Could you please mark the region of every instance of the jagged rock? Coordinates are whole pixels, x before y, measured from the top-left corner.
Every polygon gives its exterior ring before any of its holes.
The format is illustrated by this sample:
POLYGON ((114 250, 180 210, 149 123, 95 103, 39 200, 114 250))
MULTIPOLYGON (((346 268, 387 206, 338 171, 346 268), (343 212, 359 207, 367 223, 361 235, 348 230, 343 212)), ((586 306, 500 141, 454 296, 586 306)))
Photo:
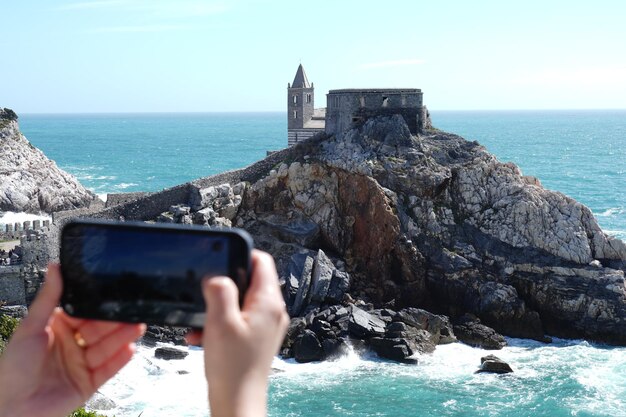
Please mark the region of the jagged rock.
POLYGON ((311 283, 311 278, 314 261, 315 260, 308 255, 305 259, 302 270, 302 273, 299 280, 298 287, 290 312, 291 316, 297 316, 305 305, 309 292, 311 283))
POLYGON ((393 318, 394 321, 404 323, 421 330, 426 330, 431 336, 431 341, 435 344, 444 344, 456 342, 456 338, 451 323, 447 317, 433 314, 421 309, 413 308, 405 308, 398 312, 393 318))
POLYGON ((301 335, 296 340, 293 346, 294 356, 295 360, 301 363, 322 360, 325 356, 324 350, 319 340, 313 331, 307 329, 303 331, 301 335))
POLYGON ((342 301, 345 294, 349 291, 350 287, 350 275, 346 272, 335 269, 333 273, 328 291, 326 296, 326 300, 330 303, 337 303, 342 301))
MULTIPOLYGON (((318 328, 330 337, 349 332, 359 338, 385 337, 386 320, 379 308, 390 307, 401 312, 406 307, 429 309, 455 318, 469 312, 480 318, 483 324, 504 335, 544 340, 544 334, 626 345, 626 284, 626 243, 603 234, 588 208, 561 194, 544 189, 540 183, 524 177, 514 164, 500 162, 476 142, 469 142, 453 134, 433 130, 411 137, 401 116, 373 117, 352 130, 330 137, 324 135, 272 155, 245 169, 197 181, 188 186, 198 188, 195 209, 212 209, 203 214, 193 213, 194 222, 242 226, 253 235, 256 246, 274 254, 291 316, 305 315, 306 326, 311 326, 318 312, 334 302, 348 305, 358 299, 364 315, 351 307, 349 316, 324 319, 332 329, 318 328), (318 249, 322 249, 335 266, 327 291, 324 283, 325 298, 310 303, 313 265, 318 249), (294 272, 290 264, 295 253, 307 253, 302 270, 294 272), (226 184, 240 184, 241 202, 233 218, 232 204, 237 205, 235 188, 226 184)), ((449 324, 436 331, 429 322, 405 318, 420 338, 427 331, 431 345, 454 339, 449 324)), ((118 205, 114 213, 102 212, 96 214, 134 217, 136 207, 118 205)), ((170 201, 171 194, 163 194, 162 211, 174 203, 191 204, 187 201, 170 201)), ((154 193, 149 201, 156 202, 161 194, 154 193)))
POLYGON ((471 346, 478 347, 485 349, 489 349, 498 350, 508 345, 504 337, 493 329, 480 323, 480 321, 476 316, 470 315, 463 315, 454 326, 454 330, 455 334, 460 341, 471 346))
POLYGON ((317 303, 323 302, 326 298, 328 292, 335 267, 330 259, 326 256, 324 252, 320 249, 317 254, 313 266, 311 281, 311 288, 308 296, 310 297, 310 302, 317 303))
POLYGON ((185 351, 171 347, 160 347, 155 350, 155 357, 158 359, 171 360, 175 360, 184 359, 189 353, 185 351))
POLYGON ((349 317, 348 328, 352 335, 358 338, 364 339, 376 336, 382 336, 385 332, 385 322, 369 313, 355 306, 352 306, 352 310, 349 317))
POLYGON ((385 338, 375 337, 370 340, 371 346, 378 356, 399 362, 411 364, 417 364, 417 359, 411 357, 415 352, 409 342, 403 338, 385 338))
POLYGON ((57 167, 56 163, 48 158, 39 150, 32 145, 20 132, 17 121, 17 117, 11 109, 0 109, 0 170, 0 211, 31 212, 35 213, 44 212, 51 213, 57 211, 87 207, 93 204, 105 205, 94 194, 83 187, 75 177, 57 167))
POLYGON ((509 364, 503 361, 499 358, 493 355, 489 355, 481 358, 481 364, 479 368, 475 373, 494 373, 499 374, 512 373, 513 371, 509 364))

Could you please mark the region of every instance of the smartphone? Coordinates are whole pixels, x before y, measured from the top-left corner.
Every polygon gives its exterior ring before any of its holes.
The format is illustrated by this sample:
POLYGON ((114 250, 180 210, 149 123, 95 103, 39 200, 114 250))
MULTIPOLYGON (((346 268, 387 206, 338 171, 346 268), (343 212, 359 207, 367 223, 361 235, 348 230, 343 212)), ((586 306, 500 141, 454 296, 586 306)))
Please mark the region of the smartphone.
POLYGON ((214 229, 197 226, 82 220, 68 223, 62 230, 60 245, 60 260, 63 279, 62 308, 71 316, 83 318, 199 328, 203 327, 205 316, 205 304, 201 289, 201 283, 204 277, 226 276, 232 278, 239 290, 240 304, 249 285, 252 239, 245 231, 238 229, 214 229))

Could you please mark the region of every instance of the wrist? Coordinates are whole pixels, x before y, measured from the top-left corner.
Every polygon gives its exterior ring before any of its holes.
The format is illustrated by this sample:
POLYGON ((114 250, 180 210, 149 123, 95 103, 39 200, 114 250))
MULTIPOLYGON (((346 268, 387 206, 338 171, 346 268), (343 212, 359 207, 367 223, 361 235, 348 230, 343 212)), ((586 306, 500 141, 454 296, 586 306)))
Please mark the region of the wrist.
POLYGON ((243 383, 235 384, 230 384, 217 381, 209 384, 209 403, 212 417, 265 417, 267 412, 267 380, 248 377, 243 383))

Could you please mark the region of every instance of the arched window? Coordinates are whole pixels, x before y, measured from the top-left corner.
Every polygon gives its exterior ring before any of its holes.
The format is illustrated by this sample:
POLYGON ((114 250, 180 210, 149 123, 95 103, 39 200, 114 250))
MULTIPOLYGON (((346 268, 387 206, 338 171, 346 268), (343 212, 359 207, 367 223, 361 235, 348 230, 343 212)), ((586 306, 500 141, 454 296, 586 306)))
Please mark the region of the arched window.
POLYGON ((306 102, 309 103, 311 103, 311 94, 307 94, 306 98, 306 102))
POLYGON ((296 119, 297 119, 298 115, 298 112, 294 110, 293 113, 293 118, 296 119))
POLYGON ((298 100, 296 99, 298 98, 297 95, 293 95, 293 103, 296 104, 297 104, 298 100))

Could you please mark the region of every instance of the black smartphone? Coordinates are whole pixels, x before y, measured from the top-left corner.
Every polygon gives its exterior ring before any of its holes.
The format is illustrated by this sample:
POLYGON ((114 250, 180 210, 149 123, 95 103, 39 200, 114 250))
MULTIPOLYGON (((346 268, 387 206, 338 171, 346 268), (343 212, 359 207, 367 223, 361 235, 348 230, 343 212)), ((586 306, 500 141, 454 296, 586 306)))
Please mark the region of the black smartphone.
POLYGON ((82 220, 68 223, 62 230, 60 246, 60 258, 63 281, 62 307, 70 316, 93 319, 201 328, 205 318, 205 304, 201 289, 201 282, 204 277, 226 276, 234 280, 238 288, 241 304, 249 283, 252 239, 245 231, 238 229, 214 229, 196 226, 82 220))

